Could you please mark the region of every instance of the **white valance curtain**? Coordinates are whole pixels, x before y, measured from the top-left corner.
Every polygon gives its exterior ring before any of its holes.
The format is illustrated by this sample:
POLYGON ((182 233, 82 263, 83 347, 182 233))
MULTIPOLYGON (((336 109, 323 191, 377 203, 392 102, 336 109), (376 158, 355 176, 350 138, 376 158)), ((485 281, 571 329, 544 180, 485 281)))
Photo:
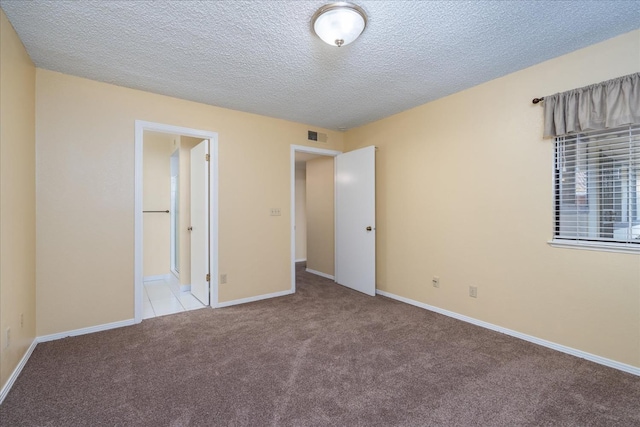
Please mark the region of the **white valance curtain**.
POLYGON ((544 97, 544 137, 553 137, 593 130, 602 130, 632 124, 640 124, 640 72, 577 89, 544 97))

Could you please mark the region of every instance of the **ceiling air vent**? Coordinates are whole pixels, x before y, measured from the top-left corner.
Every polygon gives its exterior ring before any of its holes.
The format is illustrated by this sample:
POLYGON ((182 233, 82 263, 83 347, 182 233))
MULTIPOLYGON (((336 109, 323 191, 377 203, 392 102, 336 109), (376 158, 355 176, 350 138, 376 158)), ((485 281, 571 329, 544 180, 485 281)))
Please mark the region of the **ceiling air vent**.
POLYGON ((327 134, 323 133, 317 133, 319 132, 309 130, 308 133, 308 140, 318 142, 322 142, 326 143, 328 139, 328 138, 327 134))

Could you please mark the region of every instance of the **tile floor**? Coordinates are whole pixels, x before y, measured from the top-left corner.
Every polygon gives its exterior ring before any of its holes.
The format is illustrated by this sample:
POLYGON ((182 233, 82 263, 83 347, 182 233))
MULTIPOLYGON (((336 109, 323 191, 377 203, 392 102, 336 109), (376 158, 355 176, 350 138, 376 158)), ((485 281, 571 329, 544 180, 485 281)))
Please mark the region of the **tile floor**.
POLYGON ((188 291, 180 291, 179 281, 173 274, 169 274, 154 280, 145 280, 143 290, 143 319, 145 319, 197 309, 206 307, 188 291))

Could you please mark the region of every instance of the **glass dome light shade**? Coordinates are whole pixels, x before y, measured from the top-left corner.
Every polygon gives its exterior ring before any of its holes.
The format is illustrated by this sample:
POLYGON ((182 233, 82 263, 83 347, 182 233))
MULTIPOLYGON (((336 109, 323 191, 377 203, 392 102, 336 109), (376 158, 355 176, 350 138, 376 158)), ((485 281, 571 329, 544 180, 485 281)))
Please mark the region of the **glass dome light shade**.
POLYGON ((366 15, 362 9, 355 5, 340 2, 324 6, 317 11, 313 19, 313 28, 318 37, 328 44, 339 47, 350 44, 362 33, 366 26, 366 15))

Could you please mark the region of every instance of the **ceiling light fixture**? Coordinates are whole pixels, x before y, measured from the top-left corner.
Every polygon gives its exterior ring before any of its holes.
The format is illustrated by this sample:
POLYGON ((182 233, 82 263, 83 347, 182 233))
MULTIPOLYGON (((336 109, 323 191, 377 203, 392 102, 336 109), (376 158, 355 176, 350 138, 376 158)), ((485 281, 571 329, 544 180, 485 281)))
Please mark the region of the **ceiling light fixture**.
POLYGON ((356 5, 345 2, 338 2, 323 6, 315 13, 312 19, 313 28, 318 37, 328 44, 340 47, 349 44, 358 38, 365 28, 367 23, 367 16, 363 9, 356 5))

